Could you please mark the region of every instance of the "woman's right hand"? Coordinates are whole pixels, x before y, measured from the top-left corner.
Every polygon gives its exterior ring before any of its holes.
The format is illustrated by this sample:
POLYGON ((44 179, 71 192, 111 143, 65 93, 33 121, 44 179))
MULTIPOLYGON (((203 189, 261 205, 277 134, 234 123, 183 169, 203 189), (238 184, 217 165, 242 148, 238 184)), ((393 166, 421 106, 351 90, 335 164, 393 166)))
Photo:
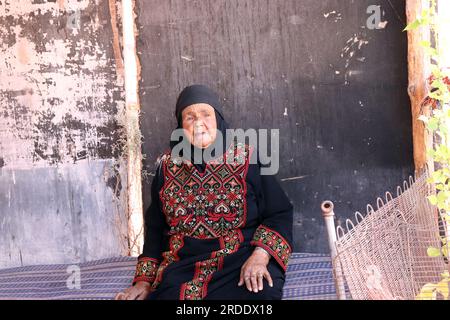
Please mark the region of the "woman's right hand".
POLYGON ((151 286, 149 282, 142 281, 138 281, 135 285, 130 287, 119 293, 115 296, 115 300, 143 300, 150 294, 152 290, 151 286))

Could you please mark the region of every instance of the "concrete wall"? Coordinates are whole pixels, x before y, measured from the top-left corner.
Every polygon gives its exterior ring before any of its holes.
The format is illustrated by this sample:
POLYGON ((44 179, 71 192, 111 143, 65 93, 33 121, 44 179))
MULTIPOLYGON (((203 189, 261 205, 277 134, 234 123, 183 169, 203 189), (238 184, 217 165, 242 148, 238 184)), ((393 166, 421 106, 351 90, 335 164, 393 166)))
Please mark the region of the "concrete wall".
POLYGON ((124 96, 119 40, 120 28, 117 24, 120 7, 113 1, 102 0, 90 1, 63 0, 47 1, 14 0, 0 2, 0 268, 31 264, 75 262, 118 255, 127 253, 126 194, 126 165, 122 159, 124 96))

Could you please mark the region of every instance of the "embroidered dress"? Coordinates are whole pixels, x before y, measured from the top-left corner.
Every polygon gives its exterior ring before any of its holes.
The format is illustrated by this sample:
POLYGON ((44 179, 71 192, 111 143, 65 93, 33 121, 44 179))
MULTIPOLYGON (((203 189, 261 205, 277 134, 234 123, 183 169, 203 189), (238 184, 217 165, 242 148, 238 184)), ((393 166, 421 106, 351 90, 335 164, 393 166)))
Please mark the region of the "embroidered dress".
POLYGON ((152 202, 145 215, 146 233, 143 253, 139 256, 133 284, 139 281, 148 281, 152 287, 152 292, 147 299, 173 299, 190 300, 213 299, 281 299, 286 267, 291 253, 293 208, 274 176, 260 175, 261 164, 249 164, 253 149, 248 145, 233 142, 223 155, 207 162, 202 172, 188 160, 181 158, 172 158, 169 150, 159 159, 157 171, 152 184, 152 202), (271 256, 268 268, 275 286, 270 287, 264 278, 264 289, 257 293, 249 292, 245 285, 238 286, 241 268, 252 253, 256 246, 263 247, 271 256))

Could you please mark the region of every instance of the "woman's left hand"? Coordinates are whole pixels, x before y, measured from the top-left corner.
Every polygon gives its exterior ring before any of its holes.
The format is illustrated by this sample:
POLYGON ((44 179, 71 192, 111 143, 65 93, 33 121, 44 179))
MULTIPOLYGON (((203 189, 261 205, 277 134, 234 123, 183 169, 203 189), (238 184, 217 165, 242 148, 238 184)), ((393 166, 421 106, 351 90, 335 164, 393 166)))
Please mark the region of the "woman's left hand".
POLYGON ((270 259, 270 255, 266 252, 262 250, 254 250, 254 251, 244 264, 241 269, 240 278, 238 285, 239 287, 245 283, 248 290, 256 293, 261 290, 263 290, 263 278, 266 278, 269 284, 269 286, 273 287, 273 282, 270 274, 267 268, 270 259))

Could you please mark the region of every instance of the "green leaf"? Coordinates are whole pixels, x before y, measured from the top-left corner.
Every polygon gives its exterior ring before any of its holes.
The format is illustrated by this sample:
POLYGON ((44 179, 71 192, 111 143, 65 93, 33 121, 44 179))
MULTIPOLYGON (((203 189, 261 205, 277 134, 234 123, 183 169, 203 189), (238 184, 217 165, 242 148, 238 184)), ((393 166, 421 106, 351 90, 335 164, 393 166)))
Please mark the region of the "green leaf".
POLYGON ((407 25, 406 28, 402 31, 408 31, 417 29, 421 24, 419 19, 416 20, 407 25))
POLYGON ((422 20, 423 19, 425 19, 430 17, 431 11, 431 10, 427 8, 428 9, 423 9, 421 13, 422 20))
POLYGON ((420 41, 419 44, 423 47, 431 47, 431 45, 430 41, 424 40, 422 41, 420 41))
POLYGON ((449 291, 448 282, 447 280, 443 280, 439 282, 436 287, 436 291, 442 294, 443 295, 445 300, 447 300, 449 295, 449 291))
POLYGON ((448 246, 446 245, 445 244, 442 248, 442 254, 446 257, 448 258, 448 246))
POLYGON ((427 250, 427 255, 430 257, 439 257, 441 256, 441 252, 440 249, 433 247, 429 247, 427 250))
POLYGON ((437 205, 439 208, 443 208, 445 205, 445 203, 448 198, 446 192, 442 191, 439 191, 437 195, 437 205))
POLYGON ((432 73, 435 78, 441 78, 441 70, 438 66, 434 65, 431 66, 432 73))
POLYGON ((436 289, 437 285, 432 283, 426 283, 422 288, 420 292, 416 297, 416 300, 436 300, 436 289))
POLYGON ((432 205, 436 205, 437 203, 437 197, 434 195, 428 197, 429 200, 432 205))
POLYGON ((429 130, 434 131, 438 128, 439 123, 438 119, 434 118, 430 118, 432 119, 429 119, 427 126, 429 130))
MULTIPOLYGON (((433 181, 437 183, 441 181, 443 175, 441 170, 435 170, 431 175, 433 181)), ((437 153, 441 154, 442 152, 442 146, 440 146, 436 152, 437 153)))
POLYGON ((435 91, 431 93, 429 93, 429 97, 435 100, 441 100, 441 96, 439 91, 435 91))
POLYGON ((436 49, 434 48, 429 47, 425 47, 424 49, 425 53, 429 55, 433 58, 437 57, 438 55, 438 53, 436 49))

